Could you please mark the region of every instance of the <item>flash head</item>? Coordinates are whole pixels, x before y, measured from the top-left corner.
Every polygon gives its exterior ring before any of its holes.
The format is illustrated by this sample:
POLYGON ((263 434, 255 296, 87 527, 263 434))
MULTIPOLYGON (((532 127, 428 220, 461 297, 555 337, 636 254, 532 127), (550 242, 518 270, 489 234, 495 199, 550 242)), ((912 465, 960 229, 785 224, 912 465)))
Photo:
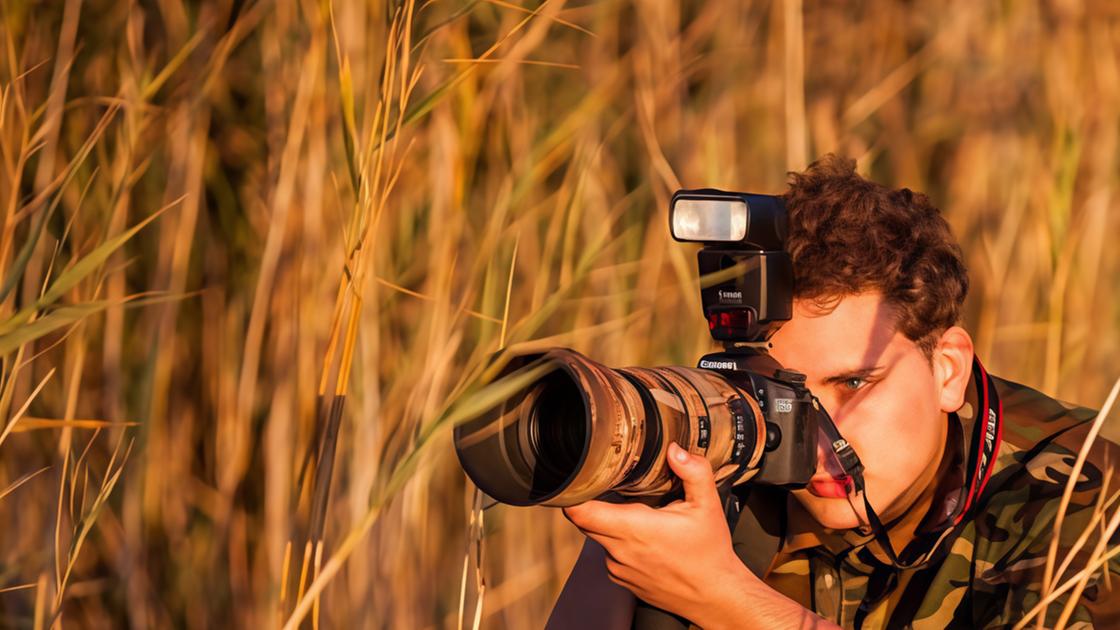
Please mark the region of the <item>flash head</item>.
POLYGON ((763 251, 783 249, 786 231, 786 215, 780 198, 776 196, 724 191, 713 189, 678 190, 672 197, 670 208, 670 230, 674 240, 710 244, 738 244, 747 249, 763 251))
POLYGON ((747 233, 749 213, 747 203, 741 199, 682 197, 674 201, 671 212, 672 220, 671 225, 674 238, 683 241, 712 242, 738 242, 744 240, 747 233))

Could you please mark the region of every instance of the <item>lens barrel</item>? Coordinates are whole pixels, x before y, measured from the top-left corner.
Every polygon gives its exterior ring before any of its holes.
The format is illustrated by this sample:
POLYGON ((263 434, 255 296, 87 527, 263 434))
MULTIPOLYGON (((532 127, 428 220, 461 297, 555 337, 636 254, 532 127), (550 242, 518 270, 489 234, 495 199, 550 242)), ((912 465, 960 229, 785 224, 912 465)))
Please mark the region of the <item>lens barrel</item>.
POLYGON ((520 355, 507 364, 503 376, 542 362, 548 365, 545 374, 482 416, 456 427, 453 440, 462 466, 477 486, 499 501, 514 505, 570 506, 613 492, 628 496, 661 497, 675 490, 680 483, 667 466, 666 451, 670 442, 676 442, 690 452, 706 457, 715 471, 716 482, 746 480, 757 470, 764 449, 766 432, 763 415, 756 400, 718 372, 701 369, 670 367, 611 369, 571 350, 557 347, 543 353, 520 355))

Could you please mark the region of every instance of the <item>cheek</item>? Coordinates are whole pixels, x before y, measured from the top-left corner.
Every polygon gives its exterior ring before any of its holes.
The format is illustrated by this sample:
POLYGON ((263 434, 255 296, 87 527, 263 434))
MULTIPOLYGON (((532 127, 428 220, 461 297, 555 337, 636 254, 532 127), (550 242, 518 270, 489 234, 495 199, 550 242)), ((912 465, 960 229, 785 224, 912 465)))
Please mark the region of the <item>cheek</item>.
POLYGON ((944 441, 944 428, 935 392, 926 388, 916 388, 902 392, 873 391, 843 416, 852 420, 840 424, 839 429, 857 451, 870 476, 897 481, 899 485, 908 485, 930 465, 944 441))

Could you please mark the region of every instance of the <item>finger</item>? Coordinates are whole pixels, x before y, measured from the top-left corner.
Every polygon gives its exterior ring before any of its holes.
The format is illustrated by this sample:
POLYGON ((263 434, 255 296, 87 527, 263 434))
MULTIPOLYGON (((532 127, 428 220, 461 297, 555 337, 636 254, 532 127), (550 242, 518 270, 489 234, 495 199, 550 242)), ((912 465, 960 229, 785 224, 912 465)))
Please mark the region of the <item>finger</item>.
POLYGON ((637 584, 615 576, 608 573, 607 578, 613 583, 621 587, 626 589, 639 598, 643 598, 643 592, 637 584))
POLYGON ((608 575, 615 579, 631 582, 630 575, 630 569, 624 564, 618 561, 608 553, 605 558, 605 565, 608 575))
POLYGON ((581 532, 590 540, 595 541, 604 551, 604 557, 611 557, 612 550, 617 551, 617 547, 623 543, 624 539, 604 535, 589 531, 581 532))
POLYGON ((640 520, 646 517, 646 513, 653 510, 647 506, 635 503, 625 504, 614 504, 601 501, 590 501, 577 505, 563 508, 564 516, 585 533, 593 533, 614 538, 625 537, 640 520))
POLYGON ((633 570, 626 565, 617 561, 613 556, 608 553, 605 559, 605 566, 608 578, 613 582, 627 589, 636 594, 638 593, 638 587, 636 582, 634 581, 633 570))
POLYGON ((691 454, 675 443, 671 443, 668 450, 668 462, 674 473, 682 480, 686 502, 699 506, 718 505, 719 500, 718 492, 715 485, 713 473, 710 463, 703 457, 691 454))

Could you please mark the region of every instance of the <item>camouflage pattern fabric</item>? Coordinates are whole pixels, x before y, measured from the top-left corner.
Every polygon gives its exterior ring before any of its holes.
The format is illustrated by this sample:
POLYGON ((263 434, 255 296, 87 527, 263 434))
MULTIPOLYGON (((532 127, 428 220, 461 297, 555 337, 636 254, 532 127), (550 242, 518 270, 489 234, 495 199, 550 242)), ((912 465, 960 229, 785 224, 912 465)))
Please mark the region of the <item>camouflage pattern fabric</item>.
MULTIPOLYGON (((781 548, 764 576, 770 586, 845 628, 1010 628, 1040 601, 1050 544, 1061 497, 1096 412, 1066 405, 1027 387, 993 377, 1004 410, 1002 439, 989 483, 965 518, 955 525, 950 517, 960 498, 959 493, 939 490, 917 531, 922 533, 913 543, 927 549, 905 549, 913 555, 937 548, 928 564, 903 571, 889 566, 877 542, 854 531, 823 533, 796 500, 789 496, 781 548)), ((1080 540, 1095 512, 1120 490, 1114 471, 1120 451, 1116 445, 1098 437, 1077 480, 1063 521, 1056 564, 1059 568, 1072 550, 1074 556, 1056 581, 1059 585, 1086 568, 1086 560, 1097 545, 1117 546, 1120 537, 1101 542, 1107 518, 1080 540)), ((1096 567, 1082 592, 1068 591, 1049 605, 1043 626, 1054 627, 1067 605, 1072 607, 1066 628, 1120 628, 1120 581, 1120 557, 1113 557, 1106 567, 1096 567)), ((959 429, 951 432, 949 473, 942 477, 958 482, 970 448, 959 429)), ((974 395, 964 405, 950 426, 972 426, 977 404, 974 395)), ((1106 512, 1115 513, 1115 503, 1106 512)))

